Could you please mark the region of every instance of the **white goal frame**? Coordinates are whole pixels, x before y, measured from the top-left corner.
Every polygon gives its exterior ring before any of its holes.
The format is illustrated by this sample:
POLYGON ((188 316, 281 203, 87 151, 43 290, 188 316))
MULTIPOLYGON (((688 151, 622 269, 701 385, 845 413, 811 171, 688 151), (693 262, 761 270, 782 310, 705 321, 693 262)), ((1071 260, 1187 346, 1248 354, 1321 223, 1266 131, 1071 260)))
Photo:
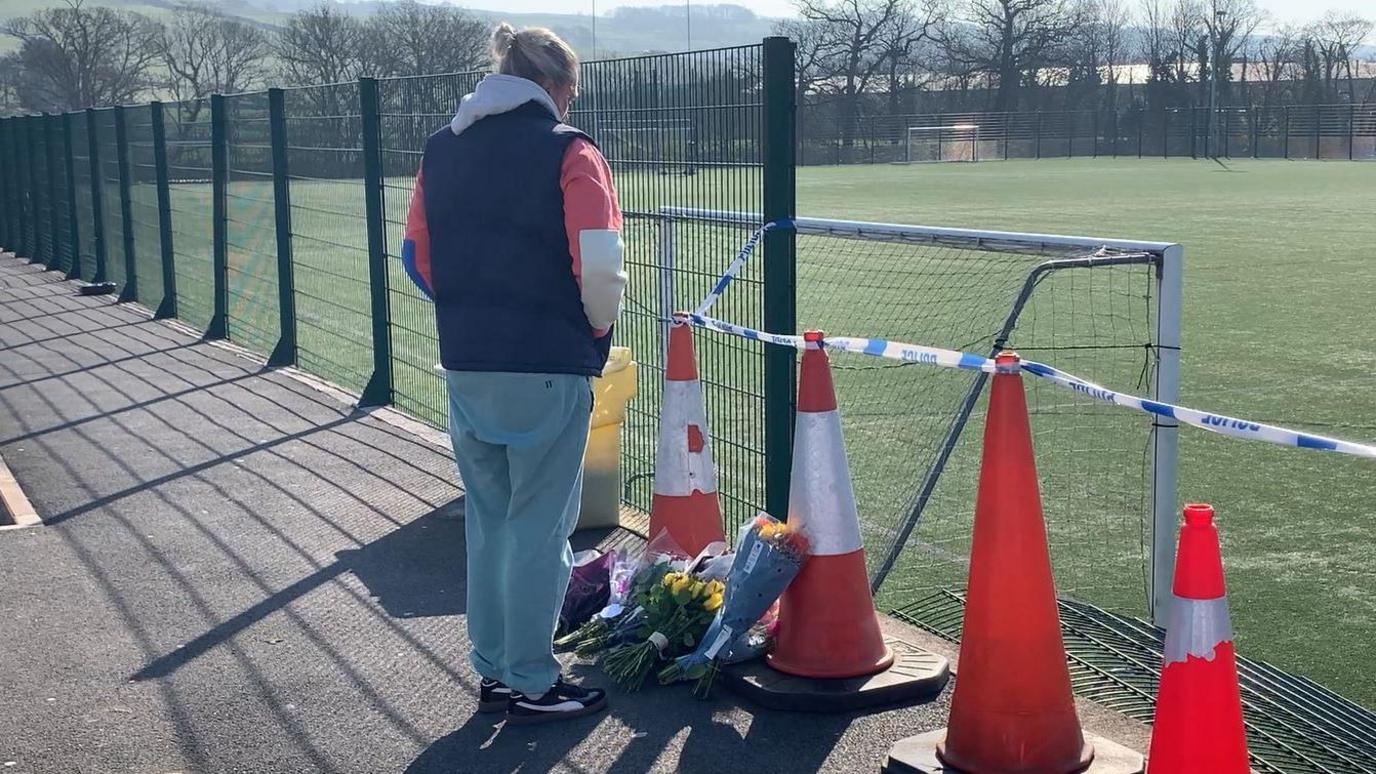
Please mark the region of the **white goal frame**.
MULTIPOLYGON (((1180 368, 1180 325, 1182 304, 1184 247, 1174 243, 1081 236, 950 228, 805 217, 793 218, 794 233, 879 241, 938 244, 990 251, 1053 255, 1071 249, 1098 251, 1104 249, 1153 255, 1155 308, 1153 314, 1157 366, 1148 395, 1152 400, 1173 404, 1178 403, 1180 368)), ((1148 481, 1152 525, 1148 554, 1150 591, 1146 603, 1154 624, 1164 627, 1171 602, 1179 515, 1177 496, 1178 464, 1178 424, 1173 420, 1158 416, 1152 424, 1148 481)), ((759 213, 723 211, 669 206, 662 206, 653 218, 659 221, 659 288, 662 319, 669 320, 675 311, 674 298, 676 252, 675 223, 706 222, 757 227, 764 221, 759 213)), ((667 353, 668 323, 661 332, 663 350, 667 353)), ((885 560, 890 567, 896 555, 885 560)))
POLYGON ((905 129, 905 163, 974 162, 979 161, 979 125, 966 123, 945 125, 910 126, 905 129), (916 158, 913 152, 915 137, 922 137, 927 142, 936 141, 936 158, 916 158), (956 148, 963 157, 947 159, 946 148, 956 148))

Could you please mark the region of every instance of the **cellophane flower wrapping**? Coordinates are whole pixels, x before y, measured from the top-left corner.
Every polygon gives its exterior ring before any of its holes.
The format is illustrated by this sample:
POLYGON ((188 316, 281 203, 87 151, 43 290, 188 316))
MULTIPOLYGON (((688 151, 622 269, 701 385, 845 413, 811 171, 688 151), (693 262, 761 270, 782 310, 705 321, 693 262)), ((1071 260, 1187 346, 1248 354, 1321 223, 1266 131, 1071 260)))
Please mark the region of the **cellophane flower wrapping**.
POLYGON ((609 604, 612 584, 612 571, 617 559, 617 551, 607 553, 589 552, 576 558, 558 621, 557 634, 561 636, 579 628, 609 604))
POLYGON ((748 650, 761 650, 765 644, 761 641, 758 648, 750 648, 750 631, 772 607, 799 572, 808 555, 809 547, 806 538, 799 530, 762 513, 742 537, 728 574, 723 605, 694 650, 675 659, 659 673, 660 682, 668 683, 683 679, 706 680, 706 685, 700 683, 701 693, 710 688, 710 677, 719 661, 728 655, 739 655, 748 650))

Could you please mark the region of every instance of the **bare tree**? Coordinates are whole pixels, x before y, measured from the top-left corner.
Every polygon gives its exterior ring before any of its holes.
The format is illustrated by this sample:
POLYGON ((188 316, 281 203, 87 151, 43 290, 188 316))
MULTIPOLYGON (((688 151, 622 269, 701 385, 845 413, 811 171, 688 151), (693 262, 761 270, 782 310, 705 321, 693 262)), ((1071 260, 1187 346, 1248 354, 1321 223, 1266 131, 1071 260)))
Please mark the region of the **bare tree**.
POLYGON ((904 13, 911 13, 905 0, 842 0, 829 4, 821 0, 800 0, 798 7, 800 15, 807 21, 819 26, 819 45, 822 56, 833 68, 828 78, 817 82, 819 86, 833 79, 842 100, 842 141, 847 147, 853 143, 856 118, 860 111, 860 97, 866 91, 871 80, 885 63, 884 39, 890 28, 904 13))
MULTIPOLYGON (((1192 53, 1196 50, 1197 42, 1204 31, 1204 8, 1202 0, 1174 0, 1169 10, 1169 22, 1171 49, 1173 55, 1174 79, 1176 83, 1185 83, 1192 80, 1192 53)), ((1202 80, 1202 70, 1198 74, 1202 80)))
POLYGON ((880 34, 879 41, 880 56, 887 79, 888 111, 891 116, 899 112, 904 76, 912 83, 920 74, 925 81, 931 79, 931 68, 919 68, 917 59, 924 43, 932 39, 941 11, 935 2, 924 0, 919 7, 903 7, 900 11, 880 34))
POLYGON ((1166 70, 1164 64, 1168 58, 1167 54, 1170 45, 1169 16, 1163 0, 1140 0, 1138 22, 1138 49, 1137 54, 1149 67, 1153 77, 1160 71, 1166 70))
POLYGON ((1332 98, 1337 96, 1336 80, 1341 74, 1346 73, 1349 100, 1355 102, 1356 96, 1354 74, 1354 63, 1357 49, 1373 30, 1372 22, 1353 13, 1329 11, 1312 26, 1310 34, 1313 39, 1315 48, 1322 61, 1325 89, 1332 98))
POLYGON ((362 50, 364 39, 362 24, 355 18, 344 13, 332 4, 323 3, 313 8, 300 12, 290 18, 273 41, 272 48, 279 62, 284 80, 291 85, 331 84, 358 79, 364 68, 362 50))
POLYGON ((965 0, 957 15, 943 26, 941 33, 942 44, 953 66, 966 72, 986 74, 997 87, 992 109, 1000 112, 1018 108, 1022 87, 1028 83, 1035 84, 1052 68, 1065 62, 1064 54, 1083 22, 1083 8, 1070 0, 965 0))
POLYGON ((1132 22, 1131 13, 1124 0, 1095 0, 1094 13, 1096 24, 1102 35, 1105 61, 1108 66, 1105 79, 1111 90, 1118 85, 1119 79, 1118 66, 1128 63, 1132 57, 1129 47, 1128 30, 1132 22))
POLYGON ((1285 83, 1298 76, 1298 61, 1301 56, 1301 44, 1305 34, 1293 25, 1283 25, 1273 30, 1270 34, 1257 38, 1253 44, 1251 56, 1258 62, 1263 81, 1262 104, 1265 109, 1279 103, 1285 83))
POLYGON ((200 3, 185 3, 175 8, 158 38, 159 53, 168 74, 167 87, 175 99, 182 101, 200 98, 216 93, 239 93, 260 86, 267 75, 266 60, 269 52, 268 37, 263 31, 237 19, 227 17, 212 6, 200 3))
POLYGON ((803 97, 813 92, 819 84, 832 73, 831 54, 828 39, 822 24, 805 20, 784 20, 775 25, 774 34, 791 38, 795 43, 796 49, 795 58, 796 64, 797 92, 800 104, 803 97))
POLYGON ((150 86, 150 72, 157 60, 158 26, 142 15, 99 7, 87 7, 84 0, 67 0, 63 6, 41 10, 8 23, 3 29, 21 42, 12 67, 15 95, 27 109, 57 111, 132 102, 150 86))
POLYGON ((1210 71, 1207 75, 1217 84, 1219 104, 1228 104, 1231 87, 1233 66, 1250 46, 1251 39, 1265 17, 1254 0, 1208 0, 1203 22, 1212 50, 1210 71))
POLYGON ((372 74, 409 76, 472 71, 483 67, 486 63, 489 29, 483 21, 456 7, 445 5, 423 5, 415 0, 401 0, 384 6, 366 25, 373 44, 367 47, 374 52, 370 57, 372 74))

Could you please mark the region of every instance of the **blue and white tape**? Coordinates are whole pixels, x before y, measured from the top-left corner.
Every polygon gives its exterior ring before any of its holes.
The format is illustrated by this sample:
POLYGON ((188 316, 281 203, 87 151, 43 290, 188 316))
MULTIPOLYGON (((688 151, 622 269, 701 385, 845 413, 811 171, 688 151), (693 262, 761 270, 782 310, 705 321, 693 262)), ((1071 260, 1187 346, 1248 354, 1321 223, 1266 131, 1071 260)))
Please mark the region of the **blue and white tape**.
POLYGON ((1297 431, 1253 421, 1195 410, 1114 391, 1052 367, 1032 361, 1022 361, 1022 369, 1036 376, 1100 401, 1169 419, 1230 437, 1261 441, 1279 445, 1336 452, 1361 457, 1376 458, 1376 447, 1297 431))
MULTIPOLYGON (((822 348, 905 362, 992 373, 1004 369, 989 358, 965 352, 871 338, 843 337, 824 337, 819 343, 801 336, 770 333, 708 317, 706 313, 717 301, 748 259, 760 237, 776 224, 767 224, 754 233, 695 312, 691 314, 675 314, 675 321, 739 337, 802 350, 822 348)), ((1225 436, 1297 448, 1314 449, 1376 459, 1376 447, 1174 405, 1115 391, 1042 363, 1024 360, 1019 365, 1021 370, 1092 399, 1196 427, 1225 436)))
POLYGON ((750 257, 759 241, 766 232, 781 227, 778 223, 771 222, 766 224, 752 233, 740 249, 730 265, 698 307, 694 313, 703 316, 721 297, 750 257))

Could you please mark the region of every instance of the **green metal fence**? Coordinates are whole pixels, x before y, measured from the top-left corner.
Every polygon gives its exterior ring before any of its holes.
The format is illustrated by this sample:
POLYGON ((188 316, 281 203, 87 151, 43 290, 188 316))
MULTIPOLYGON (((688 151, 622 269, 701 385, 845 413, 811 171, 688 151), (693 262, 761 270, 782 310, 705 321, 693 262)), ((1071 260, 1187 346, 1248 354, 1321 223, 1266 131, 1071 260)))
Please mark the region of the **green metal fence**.
MULTIPOLYGON (((459 100, 484 75, 476 72, 322 85, 135 106, 103 107, 60 115, 0 118, 0 243, 7 248, 76 278, 115 282, 120 297, 256 352, 274 365, 295 365, 360 394, 364 405, 392 404, 439 428, 448 420, 433 309, 407 278, 399 256, 413 183, 427 138, 447 125, 459 100)), ((761 45, 584 63, 580 98, 569 119, 597 139, 614 170, 623 211, 631 288, 615 342, 631 347, 641 368, 640 397, 631 405, 624 440, 625 501, 647 510, 650 505, 668 314, 697 302, 757 223, 698 223, 668 218, 666 209, 692 207, 759 213, 769 220, 793 217, 793 45, 773 37, 761 45)), ((788 485, 794 357, 751 342, 699 337, 697 348, 728 522, 737 523, 765 506, 782 513, 788 485)), ((787 231, 771 236, 719 309, 733 321, 783 332, 793 331, 793 236, 787 231)))

